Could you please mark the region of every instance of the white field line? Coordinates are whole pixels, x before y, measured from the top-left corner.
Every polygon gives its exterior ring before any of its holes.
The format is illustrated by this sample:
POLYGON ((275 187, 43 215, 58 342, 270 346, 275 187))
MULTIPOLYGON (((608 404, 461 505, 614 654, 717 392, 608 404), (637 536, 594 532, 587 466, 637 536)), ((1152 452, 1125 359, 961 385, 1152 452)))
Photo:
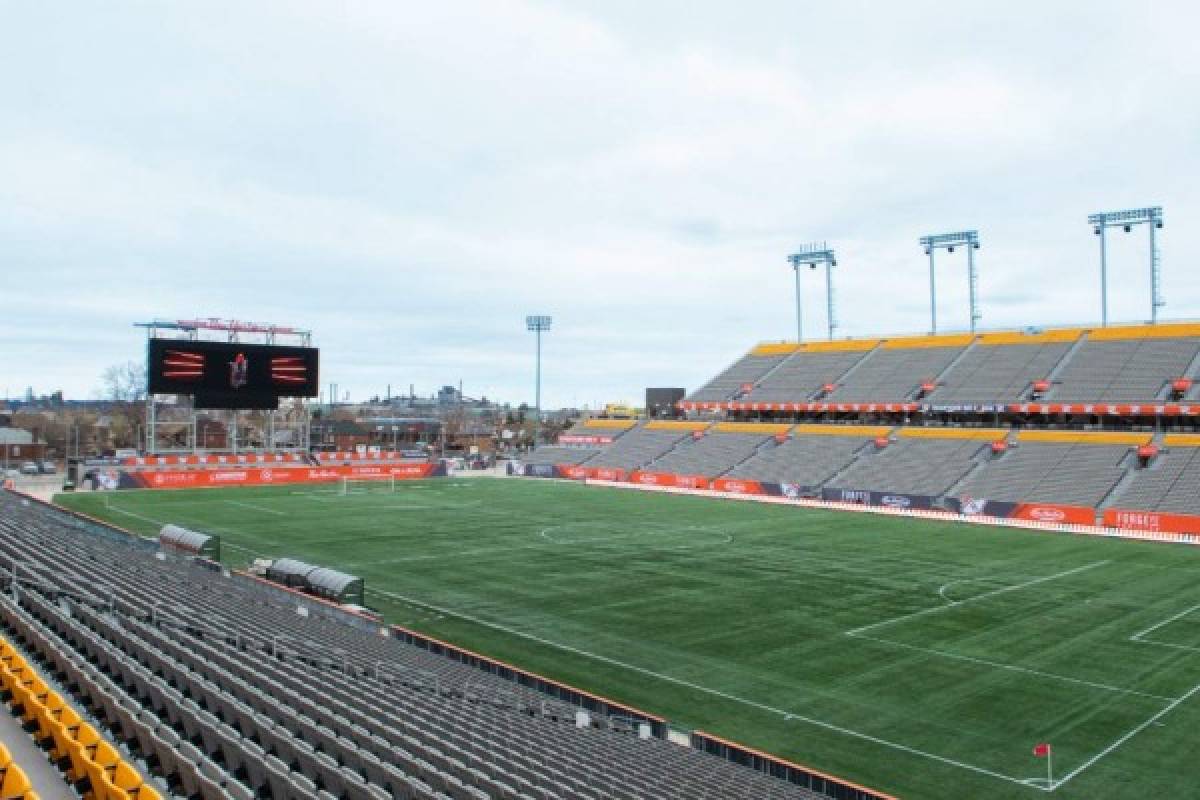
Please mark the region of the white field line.
POLYGON ((1018 584, 991 591, 959 601, 952 601, 947 604, 928 608, 847 631, 846 635, 853 636, 869 630, 934 613, 942 612, 948 609, 990 598, 1005 593, 1019 590, 1050 581, 1073 575, 1085 571, 1109 564, 1112 560, 1103 560, 1050 575, 1037 578, 1018 584))
POLYGON ((270 514, 278 516, 288 516, 283 512, 247 502, 234 500, 225 500, 226 503, 258 512, 270 514))
POLYGON ((369 593, 377 594, 460 619, 550 647, 614 666, 783 717, 786 720, 798 720, 817 727, 969 771, 1022 786, 1029 786, 1027 779, 1020 779, 978 766, 962 762, 821 720, 785 710, 612 658, 511 628, 463 613, 395 593, 376 589, 368 589, 369 593))
POLYGON ((168 524, 168 523, 117 507, 108 502, 106 497, 105 509, 113 511, 134 518, 160 526, 168 524))
POLYGON ((1138 696, 1162 702, 1172 702, 1174 698, 1163 696, 1086 680, 1064 675, 950 652, 860 634, 853 637, 887 645, 955 660, 973 663, 1009 671, 1032 675, 1116 693, 1138 696))
MULTIPOLYGON (((1130 637, 1130 641, 1139 641, 1145 636, 1179 619, 1200 609, 1200 604, 1198 604, 1163 620, 1148 628, 1135 634, 1130 637)), ((1150 642, 1158 644, 1160 642, 1150 642)))
POLYGON ((1103 750, 1055 782, 1049 790, 1054 791, 1114 751, 1143 730, 1153 724, 1200 691, 1200 683, 1182 695, 1174 700, 1164 708, 1136 727, 1132 729, 1113 742, 1103 750))

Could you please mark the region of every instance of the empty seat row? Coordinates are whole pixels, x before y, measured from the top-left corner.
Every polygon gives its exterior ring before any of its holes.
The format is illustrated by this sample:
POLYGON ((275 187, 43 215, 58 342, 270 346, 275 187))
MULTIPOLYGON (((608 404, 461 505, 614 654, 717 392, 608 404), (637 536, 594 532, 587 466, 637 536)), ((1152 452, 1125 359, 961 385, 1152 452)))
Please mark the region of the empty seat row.
MULTIPOLYGON (((176 795, 221 798, 317 798, 327 800, 403 798, 556 798, 813 797, 808 792, 758 772, 657 739, 642 741, 628 725, 596 715, 586 729, 576 728, 575 708, 499 677, 403 643, 310 614, 302 616, 287 596, 168 557, 161 559, 85 533, 52 509, 23 505, 6 493, 0 494, 0 564, 16 559, 19 605, 0 597, 0 614, 11 627, 24 626, 27 641, 37 640, 54 672, 164 789, 176 795)), ((0 580, 12 591, 11 575, 0 580)))

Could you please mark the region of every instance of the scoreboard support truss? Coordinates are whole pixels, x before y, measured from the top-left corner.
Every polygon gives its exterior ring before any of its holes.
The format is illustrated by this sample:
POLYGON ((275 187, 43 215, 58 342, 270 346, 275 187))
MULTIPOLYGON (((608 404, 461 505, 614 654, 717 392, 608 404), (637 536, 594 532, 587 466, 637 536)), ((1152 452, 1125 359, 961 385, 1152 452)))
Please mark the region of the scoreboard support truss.
MULTIPOLYGON (((239 453, 238 432, 240 411, 236 409, 209 409, 204 413, 210 418, 228 415, 228 423, 217 447, 212 447, 213 440, 202 426, 194 401, 188 406, 186 419, 178 419, 179 403, 167 403, 167 399, 180 396, 147 391, 145 417, 143 451, 146 455, 169 454, 197 454, 203 451, 218 450, 239 453), (171 433, 184 433, 184 442, 164 446, 160 438, 171 433), (176 412, 176 419, 163 419, 172 412, 176 412)), ((218 342, 312 347, 312 334, 310 330, 287 326, 269 325, 216 318, 201 318, 188 320, 155 320, 133 324, 146 330, 148 344, 153 339, 176 339, 182 342, 218 342)), ((264 450, 271 452, 307 452, 311 436, 311 404, 300 397, 283 399, 293 401, 291 409, 264 410, 266 420, 264 450), (276 433, 293 430, 292 442, 281 447, 276 441, 276 433)), ((147 362, 147 377, 153 366, 147 362)))

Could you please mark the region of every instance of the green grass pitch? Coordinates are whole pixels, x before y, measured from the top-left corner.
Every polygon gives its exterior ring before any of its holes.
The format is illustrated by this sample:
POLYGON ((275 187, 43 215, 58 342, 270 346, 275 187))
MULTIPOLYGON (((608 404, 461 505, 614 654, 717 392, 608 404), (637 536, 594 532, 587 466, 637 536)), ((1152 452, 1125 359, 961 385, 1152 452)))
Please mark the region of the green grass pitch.
POLYGON ((395 622, 667 717, 681 727, 700 728, 906 798, 1197 797, 1200 770, 1200 550, 1184 547, 623 490, 547 481, 476 478, 397 483, 396 492, 356 491, 341 496, 331 485, 67 495, 58 502, 148 535, 168 521, 221 534, 225 561, 238 567, 257 555, 298 557, 365 576, 369 602, 395 622), (1053 744, 1055 789, 1046 792, 1046 764, 1030 751, 1043 740, 1053 744))

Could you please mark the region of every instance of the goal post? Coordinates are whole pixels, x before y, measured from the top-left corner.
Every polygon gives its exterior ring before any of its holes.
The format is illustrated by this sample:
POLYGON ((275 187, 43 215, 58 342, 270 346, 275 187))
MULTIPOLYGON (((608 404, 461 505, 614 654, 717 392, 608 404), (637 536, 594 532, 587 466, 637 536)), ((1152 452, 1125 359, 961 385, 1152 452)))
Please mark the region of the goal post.
POLYGON ((394 476, 385 476, 361 478, 352 478, 344 477, 340 478, 339 494, 343 496, 354 494, 379 493, 394 493, 396 489, 396 480, 394 476))

